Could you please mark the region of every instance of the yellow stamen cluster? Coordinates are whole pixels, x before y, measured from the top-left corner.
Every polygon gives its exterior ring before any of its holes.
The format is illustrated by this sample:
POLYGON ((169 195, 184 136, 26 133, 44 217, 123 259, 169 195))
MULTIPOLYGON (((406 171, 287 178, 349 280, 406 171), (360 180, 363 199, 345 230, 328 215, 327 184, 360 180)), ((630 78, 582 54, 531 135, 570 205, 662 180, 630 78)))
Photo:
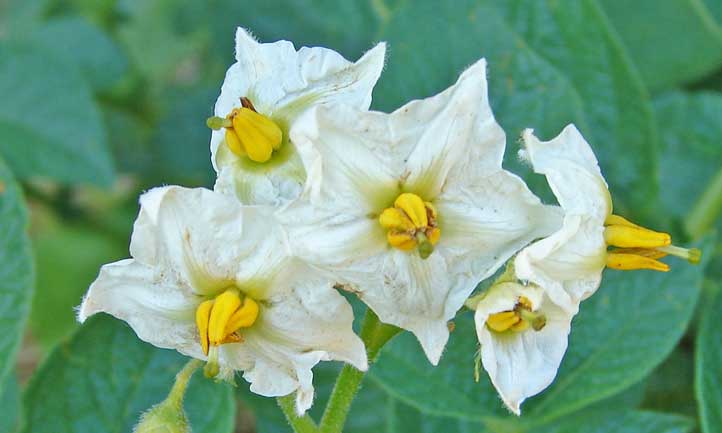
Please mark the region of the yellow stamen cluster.
POLYGON ((529 299, 520 295, 513 310, 505 311, 492 314, 487 318, 486 324, 489 329, 495 332, 503 332, 508 331, 519 332, 527 330, 530 326, 536 331, 543 329, 546 324, 546 318, 543 314, 532 311, 532 305, 529 299))
POLYGON ((394 206, 384 210, 379 217, 379 221, 382 227, 388 230, 387 239, 390 245, 401 250, 408 251, 418 248, 419 255, 424 259, 430 256, 441 235, 441 231, 437 224, 437 211, 431 203, 423 201, 418 195, 411 193, 401 193, 395 201, 394 206))
POLYGON ((280 149, 282 142, 283 134, 279 126, 268 117, 257 112, 248 98, 241 98, 241 107, 233 109, 225 118, 214 117, 208 118, 207 125, 215 131, 225 127, 225 142, 229 149, 238 156, 247 157, 252 161, 261 163, 266 162, 270 159, 274 150, 280 149))
POLYGON ((669 266, 657 260, 669 254, 686 259, 692 263, 698 263, 701 257, 701 251, 695 248, 687 249, 677 247, 671 244, 671 236, 666 233, 653 231, 637 225, 617 215, 611 215, 606 219, 604 237, 608 246, 615 247, 607 253, 607 267, 615 269, 626 270, 648 269, 664 272, 669 271, 669 266))
POLYGON ((236 332, 243 328, 251 327, 257 320, 259 313, 259 304, 248 296, 242 296, 236 288, 231 288, 219 295, 215 299, 202 302, 196 310, 196 324, 198 329, 200 343, 204 353, 210 357, 205 370, 207 376, 213 377, 218 374, 218 347, 223 344, 241 342, 243 341, 242 336, 236 332))

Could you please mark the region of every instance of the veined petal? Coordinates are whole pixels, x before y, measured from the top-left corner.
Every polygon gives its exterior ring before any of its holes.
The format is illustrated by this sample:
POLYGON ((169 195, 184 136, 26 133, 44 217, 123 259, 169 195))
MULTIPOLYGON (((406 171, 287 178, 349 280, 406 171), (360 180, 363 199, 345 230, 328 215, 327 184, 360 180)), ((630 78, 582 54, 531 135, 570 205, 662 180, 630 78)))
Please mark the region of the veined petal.
POLYGON ((535 239, 552 233, 561 226, 562 216, 558 207, 542 205, 539 199, 531 193, 522 180, 510 173, 500 169, 486 177, 477 179, 461 188, 450 188, 444 191, 436 203, 439 215, 442 234, 438 247, 442 248, 452 273, 471 275, 472 284, 464 289, 464 294, 468 297, 478 282, 490 276, 514 254, 535 239))
POLYGON ((245 371, 244 377, 250 382, 252 391, 265 396, 282 396, 297 390, 297 412, 301 414, 310 407, 313 398, 312 367, 321 360, 337 360, 347 362, 362 370, 368 367, 364 344, 352 331, 353 311, 347 301, 332 288, 333 282, 312 269, 297 264, 273 281, 272 296, 264 303, 257 324, 243 332, 244 342, 240 344, 231 344, 224 347, 236 368, 245 371))
POLYGON ((388 137, 387 115, 380 113, 359 111, 349 107, 340 105, 331 107, 318 107, 311 110, 301 117, 291 131, 291 139, 295 144, 307 171, 306 196, 312 203, 321 205, 332 202, 345 206, 355 207, 355 214, 366 214, 370 212, 379 212, 391 204, 398 194, 403 161, 385 141, 388 137))
POLYGON ((193 319, 196 307, 203 300, 194 293, 193 289, 175 278, 175 274, 137 262, 131 258, 103 266, 98 277, 93 283, 84 298, 78 313, 78 321, 83 322, 90 316, 100 312, 105 312, 129 323, 140 339, 162 348, 175 349, 184 354, 204 360, 200 345, 196 341, 196 331, 193 319))
POLYGON ((500 169, 505 145, 505 134, 496 121, 489 105, 486 75, 486 61, 482 59, 463 72, 456 83, 441 93, 429 98, 411 102, 391 114, 398 135, 402 135, 404 130, 413 131, 413 148, 407 158, 406 168, 410 174, 407 181, 407 188, 431 200, 440 194, 444 186, 454 178, 462 178, 481 175, 500 169))
POLYGON ((566 215, 561 229, 548 237, 538 241, 523 249, 515 259, 515 270, 517 278, 531 282, 545 289, 552 301, 573 314, 577 312, 579 303, 593 294, 600 285, 602 272, 606 263, 606 245, 604 239, 604 229, 593 216, 566 215))
POLYGON ((516 414, 520 416, 522 402, 527 398, 537 394, 549 386, 555 377, 566 349, 572 316, 549 300, 540 288, 513 284, 499 284, 491 289, 479 303, 475 315, 477 336, 481 345, 481 357, 483 366, 506 406, 516 414), (520 332, 509 332, 499 333, 491 331, 486 325, 486 321, 490 314, 506 311, 513 308, 521 295, 531 301, 533 310, 545 314, 546 324, 539 332, 529 328, 520 332))
POLYGON ((141 196, 141 210, 135 224, 130 246, 131 255, 141 263, 178 274, 178 280, 183 281, 197 293, 201 295, 214 294, 238 281, 238 274, 249 268, 256 276, 271 268, 289 254, 283 231, 274 224, 270 209, 261 207, 242 207, 233 198, 201 188, 193 189, 171 186, 153 189, 141 196))
POLYGON ((544 143, 534 136, 532 130, 528 129, 523 132, 525 147, 520 153, 521 157, 530 160, 535 172, 545 175, 551 188, 565 212, 593 216, 603 222, 612 211, 612 204, 608 187, 600 171, 597 160, 591 148, 574 125, 569 124, 556 138, 544 143))

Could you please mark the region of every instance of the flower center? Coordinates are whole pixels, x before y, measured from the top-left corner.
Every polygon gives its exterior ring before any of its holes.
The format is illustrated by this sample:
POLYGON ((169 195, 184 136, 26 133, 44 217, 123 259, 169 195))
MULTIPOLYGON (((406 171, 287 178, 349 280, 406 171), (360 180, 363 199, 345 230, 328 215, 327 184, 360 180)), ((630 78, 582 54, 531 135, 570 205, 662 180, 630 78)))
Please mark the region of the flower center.
POLYGON ((241 108, 235 108, 224 118, 212 117, 207 120, 207 124, 211 129, 218 130, 225 127, 225 143, 231 151, 238 156, 246 157, 255 162, 264 163, 270 159, 274 150, 279 150, 282 143, 283 134, 281 129, 275 122, 265 115, 258 113, 249 98, 241 97, 241 108))
POLYGON ((206 376, 215 377, 219 372, 218 359, 218 348, 221 344, 243 342, 243 337, 236 332, 243 328, 251 327, 257 320, 259 313, 259 304, 248 296, 242 296, 239 290, 230 288, 212 300, 208 300, 201 303, 196 310, 196 323, 199 334, 199 338, 204 354, 208 355, 208 363, 205 369, 206 376))
POLYGON ((441 231, 437 224, 437 211, 431 203, 423 201, 418 195, 411 193, 403 193, 396 198, 394 206, 384 210, 379 217, 379 222, 387 231, 387 240, 390 245, 401 250, 410 251, 417 248, 421 258, 426 260, 433 252, 434 246, 439 240, 441 231))
POLYGON ((531 326, 536 332, 544 328, 546 324, 546 318, 543 314, 532 311, 532 305, 529 299, 520 295, 513 310, 505 311, 492 314, 487 318, 486 324, 489 329, 495 332, 504 332, 510 330, 514 332, 520 332, 526 330, 531 326))
POLYGON ((648 269, 665 272, 669 271, 669 266, 657 260, 669 254, 683 258, 694 264, 699 263, 701 256, 701 251, 695 248, 687 249, 671 245, 671 236, 666 233, 653 231, 637 225, 617 215, 610 215, 605 222, 604 240, 608 246, 617 247, 607 252, 607 267, 615 269, 626 270, 648 269))

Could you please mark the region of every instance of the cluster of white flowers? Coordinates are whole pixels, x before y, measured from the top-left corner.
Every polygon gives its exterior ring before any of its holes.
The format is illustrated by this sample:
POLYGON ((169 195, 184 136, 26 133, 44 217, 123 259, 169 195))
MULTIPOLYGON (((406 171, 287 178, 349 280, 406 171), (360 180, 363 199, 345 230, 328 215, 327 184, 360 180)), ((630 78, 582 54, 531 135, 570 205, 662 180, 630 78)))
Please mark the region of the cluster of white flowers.
POLYGON ((363 371, 369 366, 363 342, 352 332, 353 310, 335 288, 340 286, 358 296, 383 321, 414 333, 431 363, 437 365, 449 337, 448 323, 465 304, 474 310, 483 365, 506 405, 518 415, 522 401, 551 384, 565 351, 571 320, 584 300, 598 288, 603 268, 667 270, 657 258, 669 253, 695 259, 694 252, 671 246, 669 236, 639 227, 611 213, 610 195, 590 147, 571 124, 553 141, 541 142, 527 129, 522 157, 547 178, 561 206, 542 204, 519 177, 501 168, 506 136, 490 111, 484 59, 470 66, 450 88, 430 98, 411 102, 389 114, 369 110, 372 90, 384 67, 385 46, 382 42, 353 63, 327 48, 296 48, 289 42, 259 43, 241 28, 236 33, 236 63, 229 68, 210 125, 212 163, 218 175, 214 191, 170 186, 153 189, 142 195, 130 245, 131 258, 104 266, 82 302, 79 319, 104 311, 128 322, 142 340, 206 361, 206 374, 229 378, 240 370, 254 392, 268 397, 296 393, 296 411, 303 414, 313 403, 312 367, 322 360, 342 360, 363 371), (477 285, 509 261, 506 272, 486 291, 470 298, 477 285))

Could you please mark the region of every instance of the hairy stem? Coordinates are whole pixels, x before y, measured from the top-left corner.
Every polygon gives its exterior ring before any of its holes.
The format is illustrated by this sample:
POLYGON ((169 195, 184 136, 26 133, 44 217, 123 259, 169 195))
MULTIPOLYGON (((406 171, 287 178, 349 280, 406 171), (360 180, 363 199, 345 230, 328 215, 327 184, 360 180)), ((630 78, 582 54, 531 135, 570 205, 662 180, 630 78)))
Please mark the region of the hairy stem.
POLYGON ((307 414, 301 417, 298 416, 295 411, 295 398, 293 393, 289 395, 277 398, 277 402, 284 414, 289 424, 295 433, 317 433, 318 431, 316 424, 307 414))
MULTIPOLYGON (((319 432, 324 433, 341 433, 343 429, 352 402, 359 389, 365 373, 347 364, 342 370, 338 377, 320 423, 319 432)), ((375 361, 379 354, 381 348, 394 336, 401 330, 397 327, 381 323, 376 315, 372 310, 368 309, 362 326, 361 337, 366 347, 369 365, 375 361)))

